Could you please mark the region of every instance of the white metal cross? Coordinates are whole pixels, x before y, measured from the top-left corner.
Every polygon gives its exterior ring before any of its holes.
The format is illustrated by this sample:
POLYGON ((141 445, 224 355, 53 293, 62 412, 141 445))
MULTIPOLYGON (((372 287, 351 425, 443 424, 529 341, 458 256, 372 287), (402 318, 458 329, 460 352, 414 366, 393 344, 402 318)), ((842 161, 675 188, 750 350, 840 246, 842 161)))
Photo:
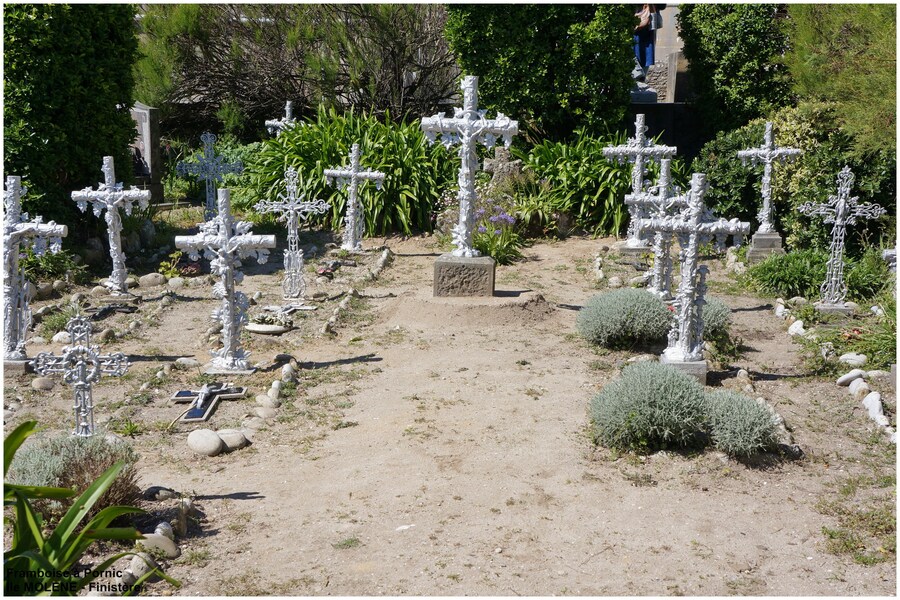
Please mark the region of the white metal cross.
POLYGON ((205 258, 209 259, 212 273, 222 278, 213 288, 213 296, 222 302, 220 307, 213 311, 212 318, 223 324, 223 348, 212 352, 212 368, 222 372, 245 372, 250 370, 247 359, 248 353, 240 347, 240 328, 247 320, 246 311, 249 306, 249 300, 245 294, 235 291, 235 284, 241 282, 243 274, 235 268, 240 258, 254 256, 259 263, 265 263, 268 257, 268 249, 276 247, 274 235, 253 235, 250 230, 252 224, 242 221, 234 222, 230 206, 230 190, 221 188, 218 192, 218 215, 210 221, 200 224, 200 233, 192 236, 175 236, 175 247, 187 251, 191 260, 198 260, 202 251, 205 258))
MULTIPOLYGON (((638 195, 642 193, 649 183, 645 179, 647 168, 647 161, 660 160, 664 158, 671 158, 677 153, 677 147, 657 145, 646 135, 648 128, 645 124, 645 114, 637 114, 635 124, 635 136, 628 139, 625 145, 610 146, 603 149, 603 153, 606 158, 615 159, 619 164, 623 164, 626 160, 634 164, 631 178, 633 195, 638 195)), ((639 248, 648 247, 648 240, 642 239, 635 225, 638 220, 647 216, 642 206, 631 204, 629 208, 630 219, 626 243, 626 247, 639 248)))
POLYGON ((78 315, 68 322, 67 329, 71 337, 70 345, 64 347, 60 356, 56 356, 50 353, 39 353, 32 362, 35 372, 44 375, 62 372, 64 381, 74 387, 74 410, 76 423, 73 435, 90 438, 94 433, 94 426, 92 392, 92 384, 100 380, 102 375, 122 376, 126 373, 130 365, 125 355, 120 352, 101 356, 99 347, 90 343, 91 323, 86 317, 78 315))
POLYGON ((285 275, 282 284, 284 298, 297 298, 303 295, 306 287, 303 272, 304 257, 303 252, 299 247, 299 235, 298 231, 300 222, 312 214, 322 214, 329 210, 330 205, 322 199, 305 200, 304 195, 298 192, 298 173, 293 167, 289 167, 285 173, 286 187, 286 193, 279 193, 277 201, 261 201, 254 206, 254 210, 261 213, 271 212, 280 214, 279 220, 286 222, 288 231, 288 247, 284 253, 285 275))
POLYGON ((279 119, 266 120, 264 124, 270 135, 273 134, 280 135, 282 131, 294 126, 297 124, 297 120, 293 116, 293 101, 286 101, 285 110, 285 116, 279 119))
POLYGON ((771 233, 775 231, 772 221, 771 186, 774 162, 792 162, 803 152, 799 149, 786 147, 779 147, 775 145, 773 133, 773 122, 767 122, 765 126, 764 142, 761 147, 737 151, 737 155, 745 165, 749 163, 755 165, 761 162, 764 166, 761 185, 762 207, 757 216, 760 225, 757 231, 761 233, 771 233))
POLYGON ((323 172, 328 183, 335 181, 340 188, 346 188, 349 184, 349 193, 344 224, 343 241, 341 248, 351 252, 362 252, 361 242, 364 231, 365 217, 358 193, 359 184, 369 180, 374 181, 377 189, 381 189, 385 176, 382 172, 361 170, 359 144, 352 144, 348 167, 327 169, 323 172))
POLYGON ((740 237, 749 233, 750 224, 736 220, 714 219, 702 201, 707 189, 706 176, 700 173, 693 173, 687 208, 679 215, 641 219, 638 224, 641 230, 674 234, 679 237, 681 248, 681 282, 673 305, 676 317, 669 335, 669 344, 662 356, 671 362, 689 362, 702 360, 703 335, 702 307, 704 303, 706 266, 698 266, 700 245, 712 237, 724 238, 730 235, 740 237))
POLYGON ((797 210, 809 216, 824 216, 824 223, 833 223, 831 233, 830 256, 827 266, 826 278, 821 287, 822 303, 827 306, 837 306, 842 305, 848 291, 844 278, 844 251, 846 226, 855 224, 857 218, 872 219, 880 217, 887 212, 882 206, 869 203, 859 204, 857 196, 849 196, 855 177, 847 165, 837 175, 838 192, 836 196, 829 196, 827 202, 820 204, 810 202, 802 204, 797 210))
POLYGON ((147 209, 152 193, 148 190, 141 190, 133 186, 128 190, 123 189, 123 183, 116 182, 113 156, 104 156, 102 169, 105 181, 99 185, 97 191, 89 187, 79 191, 72 192, 71 196, 83 213, 90 203, 95 216, 99 217, 104 211, 108 232, 108 238, 113 267, 112 272, 106 284, 115 295, 127 295, 125 256, 121 243, 122 222, 118 211, 121 207, 127 215, 131 215, 135 201, 142 210, 147 209))
POLYGON ((222 156, 215 154, 215 144, 217 137, 209 131, 200 136, 204 146, 202 157, 196 163, 179 162, 176 167, 176 172, 181 176, 194 175, 200 180, 204 180, 206 184, 206 202, 204 218, 207 222, 216 216, 216 196, 217 184, 223 181, 223 175, 231 173, 240 174, 243 170, 243 164, 240 160, 233 163, 227 163, 222 156))
POLYGON ((25 274, 19 263, 20 253, 23 245, 30 247, 36 255, 41 255, 48 250, 53 253, 61 251, 61 238, 67 236, 67 228, 52 221, 44 225, 40 216, 30 219, 27 213, 23 214, 21 210, 21 198, 28 190, 21 185, 21 178, 17 176, 8 176, 5 181, 3 226, 4 303, 4 352, 5 360, 22 360, 26 359, 25 340, 31 321, 31 314, 25 287, 25 274))
POLYGON ((474 222, 474 205, 476 200, 475 181, 475 174, 478 168, 477 144, 493 147, 498 138, 502 138, 505 145, 509 148, 513 136, 518 133, 518 123, 498 112, 496 119, 485 119, 486 110, 478 110, 478 78, 474 76, 465 76, 460 84, 464 95, 463 108, 455 108, 453 118, 447 118, 443 112, 421 120, 421 127, 430 143, 436 141, 437 136, 441 135, 441 143, 448 148, 458 144, 461 163, 458 177, 460 213, 458 224, 453 228, 453 240, 457 247, 451 254, 461 257, 474 257, 480 254, 472 245, 474 222))

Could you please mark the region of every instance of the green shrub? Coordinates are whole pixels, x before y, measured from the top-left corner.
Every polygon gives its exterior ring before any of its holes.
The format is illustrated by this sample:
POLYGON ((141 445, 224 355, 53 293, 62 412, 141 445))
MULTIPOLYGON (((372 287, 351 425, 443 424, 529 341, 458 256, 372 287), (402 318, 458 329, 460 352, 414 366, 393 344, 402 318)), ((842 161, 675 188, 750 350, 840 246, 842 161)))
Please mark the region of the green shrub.
POLYGON ((775 417, 768 408, 751 398, 729 390, 722 390, 708 394, 706 398, 706 409, 711 439, 716 448, 731 456, 740 457, 747 457, 764 451, 773 449, 777 441, 775 417))
POLYGON ((23 269, 28 280, 33 282, 59 279, 64 280, 68 279, 71 283, 82 284, 90 280, 90 275, 85 265, 76 263, 72 252, 68 250, 63 250, 57 253, 46 252, 37 256, 29 247, 20 259, 19 264, 23 269))
POLYGON ((663 301, 653 293, 640 289, 618 289, 592 297, 579 313, 576 322, 578 332, 591 343, 608 347, 625 347, 656 342, 664 338, 670 329, 671 313, 663 301))
MULTIPOLYGON (((37 440, 19 450, 11 466, 8 479, 12 483, 24 485, 69 488, 80 494, 95 480, 113 465, 121 461, 124 466, 109 488, 95 505, 90 516, 109 506, 128 505, 139 500, 140 490, 137 485, 135 464, 139 457, 129 444, 120 440, 109 440, 102 436, 83 438, 72 436, 64 436, 37 440)), ((72 505, 68 500, 40 500, 33 504, 48 518, 59 519, 72 505)))
POLYGON ((691 442, 704 423, 704 388, 696 379, 670 366, 654 362, 642 362, 626 367, 619 378, 606 385, 592 401, 591 410, 595 439, 598 443, 608 447, 643 451, 674 446, 684 446, 691 442))
POLYGON ((727 333, 731 323, 731 310, 725 302, 718 298, 708 296, 705 298, 706 302, 702 309, 701 315, 704 322, 704 335, 709 335, 714 336, 723 333, 727 333))
POLYGON ((432 213, 442 190, 455 181, 460 162, 455 152, 449 152, 440 144, 429 145, 417 122, 391 122, 389 115, 382 119, 350 112, 342 114, 320 107, 316 117, 301 127, 295 127, 263 143, 262 150, 246 158, 246 190, 238 193, 235 207, 246 209, 259 200, 273 199, 284 190, 284 171, 291 165, 298 171, 300 191, 308 198, 321 198, 331 203, 332 211, 324 215, 311 217, 310 222, 338 229, 345 213, 347 191, 325 183, 324 169, 346 165, 352 143, 360 144, 361 162, 366 169, 384 172, 386 176, 380 192, 371 182, 359 187, 359 197, 365 217, 365 235, 385 235, 392 232, 411 233, 415 230, 431 231, 432 213))

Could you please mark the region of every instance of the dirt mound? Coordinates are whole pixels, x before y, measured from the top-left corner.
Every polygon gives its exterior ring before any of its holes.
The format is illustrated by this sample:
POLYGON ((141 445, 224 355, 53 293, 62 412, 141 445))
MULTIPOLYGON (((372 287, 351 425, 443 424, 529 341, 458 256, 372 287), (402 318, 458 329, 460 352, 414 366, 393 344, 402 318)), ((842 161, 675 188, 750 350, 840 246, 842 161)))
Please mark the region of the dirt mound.
POLYGON ((423 292, 397 298, 391 303, 384 306, 380 322, 389 327, 398 325, 425 328, 432 327, 443 328, 450 327, 467 330, 494 327, 522 326, 542 321, 554 313, 556 309, 540 293, 524 292, 515 296, 471 297, 432 297, 430 289, 423 292))

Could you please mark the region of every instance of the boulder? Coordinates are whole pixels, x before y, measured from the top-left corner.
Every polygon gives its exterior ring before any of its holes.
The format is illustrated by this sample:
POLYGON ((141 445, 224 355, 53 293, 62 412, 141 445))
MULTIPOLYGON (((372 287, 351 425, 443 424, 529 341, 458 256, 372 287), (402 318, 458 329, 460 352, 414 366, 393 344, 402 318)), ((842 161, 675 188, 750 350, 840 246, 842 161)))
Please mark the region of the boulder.
POLYGON ((215 456, 221 453, 225 448, 223 441, 215 432, 209 429, 202 429, 193 431, 189 435, 187 441, 189 448, 195 452, 207 456, 215 456))
POLYGON ((144 275, 139 278, 139 285, 143 288, 160 286, 166 283, 166 280, 165 276, 159 273, 151 273, 144 275))
POLYGON ((36 286, 37 298, 40 300, 44 300, 48 299, 52 296, 54 291, 52 283, 48 282, 39 282, 36 286))
POLYGON ((167 558, 173 559, 178 557, 182 553, 177 544, 166 536, 154 533, 144 534, 144 538, 137 542, 146 549, 151 551, 158 550, 167 558))
POLYGON ((861 369, 854 369, 837 379, 837 385, 842 386, 849 386, 853 381, 857 379, 864 378, 867 376, 866 372, 861 369))
POLYGON ((39 391, 48 391, 52 390, 55 386, 54 380, 48 377, 38 377, 31 381, 31 386, 34 390, 39 391))
POLYGON ((234 429, 224 429, 217 432, 218 435, 226 447, 228 451, 233 451, 244 447, 248 445, 248 440, 241 431, 234 429))
POLYGON ((842 363, 855 367, 860 367, 865 365, 867 361, 866 355, 858 353, 854 353, 846 353, 840 356, 838 360, 842 363))
POLYGON ((71 342, 71 338, 70 334, 66 331, 60 331, 54 335, 50 340, 54 343, 64 344, 68 344, 71 342))
POLYGON ((803 320, 797 320, 792 323, 788 329, 788 334, 792 336, 803 336, 806 332, 803 326, 803 320))

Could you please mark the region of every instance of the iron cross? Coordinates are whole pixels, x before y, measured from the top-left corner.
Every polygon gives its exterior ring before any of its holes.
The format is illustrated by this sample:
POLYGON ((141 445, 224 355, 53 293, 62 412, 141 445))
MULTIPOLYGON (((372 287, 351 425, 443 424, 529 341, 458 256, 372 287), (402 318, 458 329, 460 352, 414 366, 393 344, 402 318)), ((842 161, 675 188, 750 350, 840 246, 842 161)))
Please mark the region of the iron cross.
POLYGON ((177 173, 181 176, 189 175, 195 175, 198 180, 204 180, 206 184, 206 203, 204 220, 208 221, 216 216, 216 198, 217 184, 223 181, 224 174, 233 173, 238 174, 242 172, 244 167, 242 162, 226 163, 223 157, 215 154, 215 148, 216 136, 209 131, 200 136, 204 147, 202 156, 196 163, 179 162, 176 168, 177 173))

